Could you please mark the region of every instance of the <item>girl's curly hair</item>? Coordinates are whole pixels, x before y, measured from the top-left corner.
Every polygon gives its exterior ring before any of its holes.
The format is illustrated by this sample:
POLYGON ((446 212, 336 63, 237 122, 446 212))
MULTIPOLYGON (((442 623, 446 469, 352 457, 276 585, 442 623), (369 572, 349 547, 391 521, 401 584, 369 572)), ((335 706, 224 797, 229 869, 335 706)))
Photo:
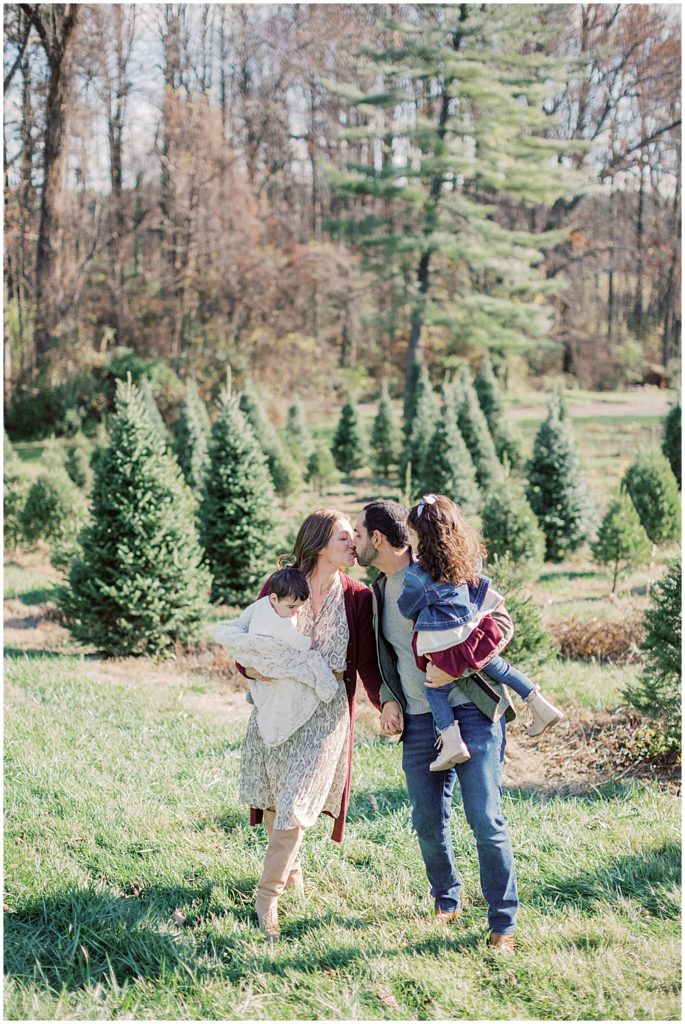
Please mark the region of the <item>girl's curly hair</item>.
POLYGON ((459 507, 446 496, 429 494, 410 510, 406 524, 418 534, 420 547, 419 554, 420 565, 435 582, 459 584, 466 582, 476 583, 479 570, 486 554, 485 548, 477 531, 469 525, 459 507))

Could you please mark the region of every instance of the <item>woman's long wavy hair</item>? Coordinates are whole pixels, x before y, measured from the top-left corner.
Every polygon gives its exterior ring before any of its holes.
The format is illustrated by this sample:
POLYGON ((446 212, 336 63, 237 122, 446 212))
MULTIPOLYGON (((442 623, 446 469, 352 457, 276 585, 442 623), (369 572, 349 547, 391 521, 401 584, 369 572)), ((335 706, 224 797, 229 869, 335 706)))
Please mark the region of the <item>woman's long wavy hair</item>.
POLYGON ((288 559, 288 564, 296 566, 306 576, 311 575, 322 549, 326 547, 330 540, 337 522, 345 518, 344 513, 330 509, 320 509, 310 514, 304 521, 299 530, 294 544, 293 553, 288 559))
POLYGON ((477 531, 469 525, 459 507, 445 495, 427 495, 430 501, 423 499, 410 510, 406 524, 417 532, 420 544, 419 559, 421 566, 435 582, 459 584, 466 582, 476 583, 479 570, 487 552, 477 531))

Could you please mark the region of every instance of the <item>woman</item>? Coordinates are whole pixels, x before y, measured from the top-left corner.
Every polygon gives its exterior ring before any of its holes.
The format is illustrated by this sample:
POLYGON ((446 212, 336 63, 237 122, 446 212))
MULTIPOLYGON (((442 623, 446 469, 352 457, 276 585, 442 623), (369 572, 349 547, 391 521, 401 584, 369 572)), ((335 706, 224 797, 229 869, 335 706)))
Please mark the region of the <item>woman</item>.
MULTIPOLYGON (((279 937, 278 898, 289 884, 302 892, 302 876, 298 853, 305 829, 313 825, 321 811, 335 818, 331 839, 342 842, 350 789, 355 693, 358 672, 372 703, 380 710, 379 692, 382 681, 378 669, 372 622, 371 589, 340 571, 355 564, 352 526, 345 516, 334 510, 319 510, 309 515, 300 528, 294 546, 294 564, 306 575, 311 593, 301 610, 298 629, 315 640, 322 657, 344 685, 329 703, 321 703, 309 720, 279 746, 267 748, 260 734, 254 709, 248 724, 241 762, 240 800, 251 805, 251 825, 264 820, 269 836, 262 875, 257 887, 256 908, 260 928, 271 938, 279 937)), ((254 671, 237 666, 246 676, 257 677, 254 671)), ((218 625, 214 636, 221 643, 222 624, 218 625)), ((260 593, 260 598, 267 591, 267 580, 260 593)))

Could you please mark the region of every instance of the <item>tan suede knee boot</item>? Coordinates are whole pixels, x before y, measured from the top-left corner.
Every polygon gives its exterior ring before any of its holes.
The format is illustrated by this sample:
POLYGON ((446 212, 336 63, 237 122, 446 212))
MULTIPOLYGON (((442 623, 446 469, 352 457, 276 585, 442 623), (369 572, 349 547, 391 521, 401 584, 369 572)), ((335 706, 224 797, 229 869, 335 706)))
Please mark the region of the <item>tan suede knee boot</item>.
MULTIPOLYGON (((287 888, 292 888, 298 898, 304 897, 304 879, 300 857, 298 852, 287 882, 287 888)), ((269 838, 273 829, 276 813, 274 809, 265 809, 263 812, 264 821, 269 838)))
POLYGON ((292 829, 284 830, 272 829, 266 852, 262 875, 258 884, 256 898, 256 909, 260 928, 269 938, 277 938, 281 935, 278 917, 278 898, 284 891, 304 833, 304 828, 297 827, 292 829))

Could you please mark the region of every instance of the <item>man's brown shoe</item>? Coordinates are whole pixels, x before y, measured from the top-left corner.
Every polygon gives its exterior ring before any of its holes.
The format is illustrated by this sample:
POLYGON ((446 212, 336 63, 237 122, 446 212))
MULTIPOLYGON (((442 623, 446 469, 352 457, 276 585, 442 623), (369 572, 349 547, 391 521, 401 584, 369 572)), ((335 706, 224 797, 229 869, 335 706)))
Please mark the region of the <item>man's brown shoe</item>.
POLYGON ((489 946, 493 948, 496 952, 503 954, 510 955, 515 952, 514 943, 514 938, 513 934, 504 934, 491 932, 489 938, 489 946))
POLYGON ((462 914, 462 908, 460 907, 453 911, 449 911, 438 908, 435 911, 435 919, 437 923, 446 923, 458 921, 462 914))

